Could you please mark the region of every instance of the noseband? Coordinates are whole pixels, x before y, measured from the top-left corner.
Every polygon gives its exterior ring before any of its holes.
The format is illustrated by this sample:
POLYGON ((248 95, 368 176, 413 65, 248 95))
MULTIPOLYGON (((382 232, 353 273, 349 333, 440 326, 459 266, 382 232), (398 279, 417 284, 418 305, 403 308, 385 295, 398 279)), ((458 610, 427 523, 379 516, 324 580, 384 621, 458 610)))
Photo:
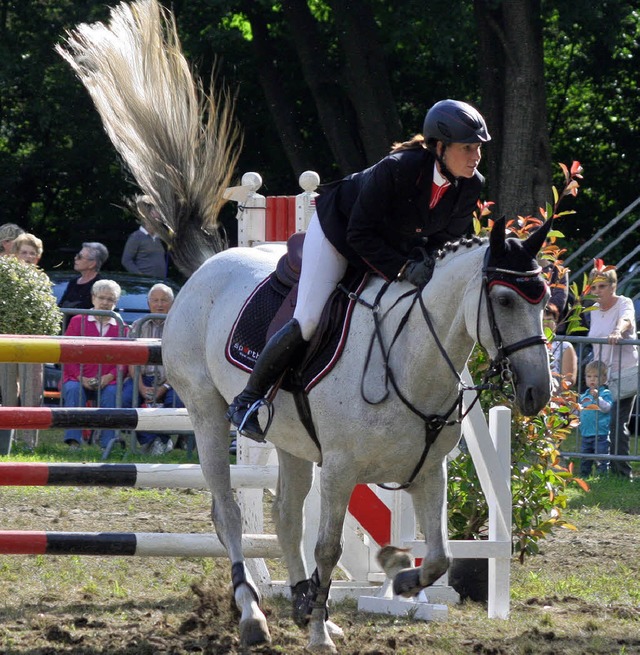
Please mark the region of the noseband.
POLYGON ((539 302, 539 298, 533 299, 526 295, 518 286, 517 281, 522 278, 532 280, 538 277, 542 270, 541 266, 529 271, 518 271, 489 266, 490 249, 487 249, 484 258, 482 273, 482 288, 479 298, 477 317, 476 335, 478 344, 482 346, 480 338, 480 312, 483 295, 486 300, 488 321, 497 355, 491 361, 485 379, 499 375, 503 382, 512 382, 513 374, 510 367, 509 356, 522 349, 537 345, 547 345, 547 340, 543 334, 528 337, 505 346, 502 336, 495 318, 495 313, 489 290, 493 284, 503 284, 512 288, 529 302, 533 304, 539 302), (501 279, 506 278, 505 282, 495 280, 498 275, 501 279), (509 278, 513 278, 513 282, 506 282, 509 278))

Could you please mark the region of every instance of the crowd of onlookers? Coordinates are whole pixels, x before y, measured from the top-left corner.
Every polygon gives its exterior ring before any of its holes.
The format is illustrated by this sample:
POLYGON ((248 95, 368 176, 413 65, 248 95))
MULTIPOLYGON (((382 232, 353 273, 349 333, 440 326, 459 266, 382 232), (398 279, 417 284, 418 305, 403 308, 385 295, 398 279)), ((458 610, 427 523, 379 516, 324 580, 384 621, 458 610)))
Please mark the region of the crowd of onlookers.
MULTIPOLYGON (((549 344, 551 366, 554 377, 554 393, 572 389, 578 393, 579 417, 580 453, 590 455, 612 455, 618 457, 601 459, 581 458, 580 473, 583 477, 610 472, 615 475, 630 479, 633 471, 628 460, 616 458, 630 456, 631 427, 630 422, 638 389, 638 351, 636 345, 618 342, 638 339, 634 305, 631 299, 617 293, 617 274, 614 267, 607 266, 600 260, 595 260, 589 279, 589 293, 595 299, 581 317, 589 338, 597 341, 587 344, 579 359, 573 344, 555 337, 549 344)), ((551 297, 544 311, 544 325, 554 335, 562 335, 566 327, 566 320, 571 302, 568 296, 568 279, 563 283, 552 285, 551 297)))
MULTIPOLYGON (((572 344, 557 338, 550 340, 549 349, 556 393, 572 388, 579 394, 581 454, 629 456, 630 452, 629 419, 637 391, 638 352, 635 345, 618 342, 637 338, 634 304, 630 299, 617 293, 617 275, 614 267, 607 267, 597 259, 589 278, 590 291, 595 302, 583 315, 589 338, 602 340, 591 345, 587 357, 579 359, 572 344)), ((121 292, 118 282, 102 277, 100 270, 108 258, 108 249, 100 242, 85 242, 74 258, 74 269, 79 276, 69 281, 59 303, 60 307, 94 311, 65 317, 64 334, 69 335, 162 337, 164 318, 139 319, 128 327, 115 311, 121 292)), ((64 406, 77 407, 92 403, 105 407, 129 407, 146 406, 185 407, 167 381, 163 366, 153 365, 138 367, 66 364, 63 368, 62 397, 64 406)), ((160 240, 145 227, 144 217, 155 210, 150 200, 143 195, 136 202, 143 224, 128 238, 121 261, 128 271, 159 277, 166 277, 166 253, 160 240)), ((544 271, 551 282, 551 297, 544 311, 544 325, 554 335, 563 335, 571 303, 567 271, 558 276, 557 269, 544 271)), ((30 265, 37 265, 43 253, 43 240, 10 223, 0 226, 0 255, 11 255, 30 265)), ((627 460, 582 458, 580 468, 582 476, 608 472, 630 478, 631 468, 627 460)), ((151 314, 166 315, 173 304, 173 289, 159 282, 148 290, 148 303, 151 314)), ((137 438, 142 451, 157 455, 170 451, 175 446, 169 435, 138 432, 137 438)), ((79 448, 84 439, 80 429, 68 429, 63 438, 70 448, 79 448)), ((114 430, 102 430, 99 437, 100 446, 107 448, 114 436, 114 430)), ((179 438, 177 444, 182 445, 185 439, 179 438)))
MULTIPOLYGON (((109 255, 107 248, 101 242, 84 242, 74 258, 74 270, 78 275, 69 281, 58 303, 60 308, 82 312, 65 311, 63 331, 66 336, 93 336, 122 337, 130 334, 135 336, 161 338, 164 321, 162 316, 143 317, 128 327, 116 310, 122 290, 116 281, 103 277, 101 270, 109 255)), ((102 407, 185 407, 168 382, 162 365, 126 366, 87 364, 66 364, 62 367, 61 392, 63 406, 84 408, 87 404, 102 407)), ((127 240, 121 262, 129 272, 165 279, 167 270, 166 255, 163 243, 142 224, 127 240)), ((43 241, 12 223, 0 225, 0 255, 14 257, 30 265, 37 266, 43 254, 43 241)), ((174 290, 167 284, 155 283, 148 291, 147 299, 150 315, 166 315, 174 301, 174 290)), ((161 455, 173 449, 175 444, 169 434, 157 434, 140 431, 136 433, 140 451, 154 455, 161 455)), ((85 441, 86 431, 78 429, 64 430, 64 442, 72 449, 80 448, 85 441)), ((103 449, 107 449, 116 435, 114 429, 98 431, 98 442, 103 449)), ((137 207, 142 217, 154 208, 145 196, 138 199, 137 207)), ((33 447, 38 443, 31 430, 25 445, 33 447)), ((41 400, 42 386, 42 366, 36 374, 41 400)), ((178 435, 175 447, 186 447, 185 435, 178 435)), ((20 388, 30 387, 35 380, 20 380, 20 388)), ((23 392, 21 400, 24 405, 27 400, 23 392)))

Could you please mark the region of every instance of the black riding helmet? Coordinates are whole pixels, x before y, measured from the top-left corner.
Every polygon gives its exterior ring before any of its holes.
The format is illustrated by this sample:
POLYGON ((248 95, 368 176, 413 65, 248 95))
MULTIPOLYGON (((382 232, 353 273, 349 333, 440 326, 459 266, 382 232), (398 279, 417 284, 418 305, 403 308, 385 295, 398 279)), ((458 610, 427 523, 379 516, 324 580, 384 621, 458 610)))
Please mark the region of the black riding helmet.
POLYGON ((424 120, 423 135, 427 142, 432 139, 446 143, 466 143, 487 142, 491 140, 484 118, 475 108, 465 102, 448 99, 438 102, 429 109, 424 120))
POLYGON ((448 143, 483 143, 491 140, 484 118, 475 108, 465 102, 448 99, 438 102, 430 108, 425 117, 423 129, 423 135, 429 150, 434 154, 440 165, 441 172, 452 185, 457 185, 457 179, 451 173, 446 166, 443 155, 448 143), (437 146, 438 141, 444 142, 442 153, 438 155, 437 146))

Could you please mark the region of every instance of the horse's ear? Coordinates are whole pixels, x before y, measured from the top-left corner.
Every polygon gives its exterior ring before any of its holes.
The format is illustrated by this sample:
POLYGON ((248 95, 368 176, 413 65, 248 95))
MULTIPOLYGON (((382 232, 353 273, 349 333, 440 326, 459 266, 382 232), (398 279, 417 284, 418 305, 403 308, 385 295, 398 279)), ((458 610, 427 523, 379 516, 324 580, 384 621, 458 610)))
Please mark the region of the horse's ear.
POLYGON ((506 217, 504 216, 494 222, 490 235, 490 249, 494 257, 503 253, 505 246, 506 217))
POLYGON ((549 219, 544 223, 523 242, 524 248, 535 258, 542 247, 552 226, 553 219, 549 219))

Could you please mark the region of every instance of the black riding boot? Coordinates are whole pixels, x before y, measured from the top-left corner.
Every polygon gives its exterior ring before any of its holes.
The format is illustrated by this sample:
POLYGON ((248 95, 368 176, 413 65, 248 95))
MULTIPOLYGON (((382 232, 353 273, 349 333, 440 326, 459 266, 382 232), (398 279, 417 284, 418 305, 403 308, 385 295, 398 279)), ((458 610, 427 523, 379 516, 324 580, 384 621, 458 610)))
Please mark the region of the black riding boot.
POLYGON ((234 398, 225 416, 236 428, 242 427, 241 434, 262 443, 265 435, 258 421, 258 415, 259 403, 252 412, 255 403, 264 399, 270 388, 288 367, 299 348, 304 342, 299 324, 296 319, 292 319, 270 338, 257 360, 244 391, 234 398))

